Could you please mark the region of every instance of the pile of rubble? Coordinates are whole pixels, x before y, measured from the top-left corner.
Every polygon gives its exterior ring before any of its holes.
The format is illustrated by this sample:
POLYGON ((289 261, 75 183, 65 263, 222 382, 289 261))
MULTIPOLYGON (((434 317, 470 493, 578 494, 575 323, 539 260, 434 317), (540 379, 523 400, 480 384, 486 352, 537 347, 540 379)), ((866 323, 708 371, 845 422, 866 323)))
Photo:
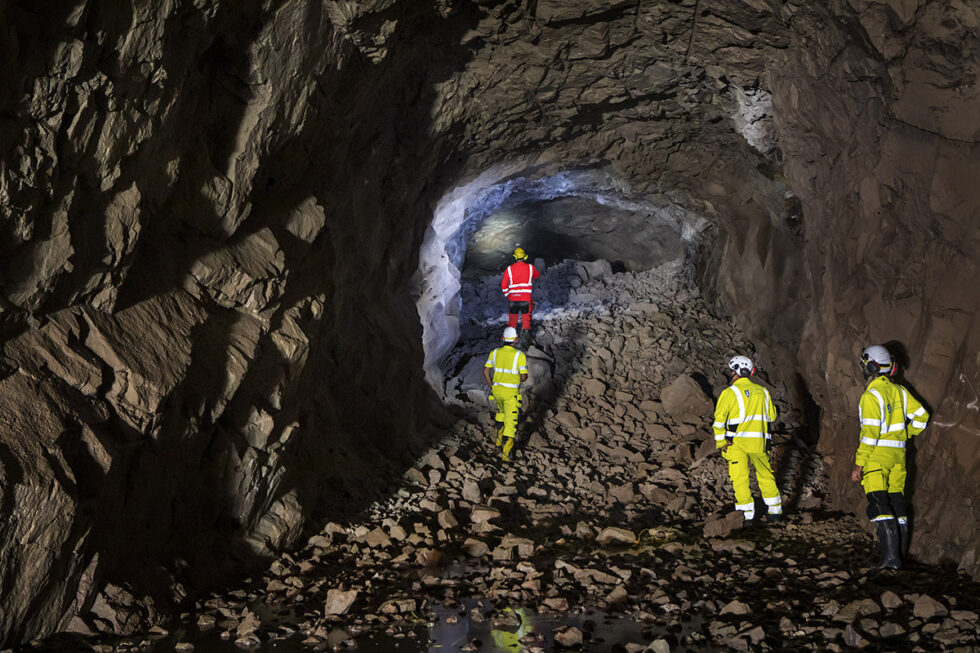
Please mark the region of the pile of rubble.
MULTIPOLYGON (((794 438, 800 414, 782 403, 782 387, 771 387, 781 415, 774 456, 788 513, 780 526, 739 529, 741 516, 733 511, 725 462, 715 453, 710 429, 713 394, 724 386, 723 362, 733 353, 756 353, 728 323, 712 314, 675 268, 639 273, 587 275, 575 295, 597 299, 542 311, 529 352, 531 378, 514 463, 500 463, 492 442, 491 419, 484 408, 487 393, 464 373, 454 386, 474 411, 407 471, 399 490, 348 524, 328 523, 301 551, 280 556, 265 573, 237 590, 199 601, 178 628, 100 644, 107 651, 153 645, 187 650, 217 636, 247 649, 262 649, 273 641, 289 640, 314 650, 383 650, 396 642, 404 650, 423 650, 432 645, 463 651, 514 645, 532 652, 569 648, 631 651, 821 649, 832 650, 873 645, 929 652, 978 641, 978 586, 950 571, 922 566, 878 575, 868 569, 873 544, 863 519, 823 511, 820 458, 794 438)), ((481 367, 493 340, 487 339, 460 345, 481 367)))

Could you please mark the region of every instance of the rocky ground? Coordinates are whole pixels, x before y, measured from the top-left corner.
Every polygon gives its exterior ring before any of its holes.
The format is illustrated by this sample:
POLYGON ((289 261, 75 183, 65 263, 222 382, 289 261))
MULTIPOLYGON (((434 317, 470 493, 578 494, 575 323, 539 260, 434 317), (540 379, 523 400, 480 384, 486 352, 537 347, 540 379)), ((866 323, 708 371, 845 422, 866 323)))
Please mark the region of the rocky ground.
MULTIPOLYGON (((787 513, 781 525, 738 528, 725 468, 709 434, 711 398, 724 385, 723 364, 734 353, 758 354, 727 322, 712 315, 675 265, 643 273, 612 274, 608 265, 567 263, 557 270, 570 288, 560 289, 554 273, 542 281, 543 300, 529 353, 531 377, 515 463, 501 464, 493 446, 484 389, 473 378, 500 328, 472 306, 447 389, 465 416, 406 473, 397 491, 348 523, 329 523, 300 550, 284 555, 236 589, 202 599, 168 627, 135 633, 147 607, 127 602, 123 589, 75 622, 72 630, 93 632, 36 643, 31 649, 158 650, 468 650, 546 651, 568 649, 598 651, 775 650, 974 650, 980 640, 980 585, 950 569, 912 563, 901 571, 877 573, 868 569, 873 543, 865 520, 822 509, 825 484, 820 457, 797 438, 801 415, 783 403, 780 383, 769 384, 781 413, 774 456, 787 513), (111 641, 97 632, 123 629, 132 623, 131 635, 111 641)), ((463 295, 493 301, 489 283, 463 295)))

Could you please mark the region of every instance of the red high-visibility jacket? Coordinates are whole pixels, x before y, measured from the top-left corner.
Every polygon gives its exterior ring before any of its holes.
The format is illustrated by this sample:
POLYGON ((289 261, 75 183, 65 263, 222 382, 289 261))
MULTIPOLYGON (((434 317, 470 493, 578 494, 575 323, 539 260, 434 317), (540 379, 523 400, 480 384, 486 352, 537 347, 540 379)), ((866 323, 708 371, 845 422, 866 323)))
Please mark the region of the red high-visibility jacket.
POLYGON ((501 282, 501 288, 505 296, 511 301, 530 301, 533 279, 539 278, 540 274, 534 266, 524 261, 517 261, 509 266, 504 273, 501 282))

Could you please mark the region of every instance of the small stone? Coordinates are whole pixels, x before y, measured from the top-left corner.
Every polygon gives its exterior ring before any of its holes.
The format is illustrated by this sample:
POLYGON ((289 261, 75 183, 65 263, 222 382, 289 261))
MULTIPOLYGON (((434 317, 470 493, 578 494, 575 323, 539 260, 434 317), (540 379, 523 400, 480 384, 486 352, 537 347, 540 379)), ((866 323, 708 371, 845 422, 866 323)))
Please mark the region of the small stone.
POLYGON ((555 641, 566 647, 573 647, 580 646, 582 642, 582 633, 577 627, 572 627, 565 630, 554 633, 554 637, 555 641))
POLYGON ((880 599, 882 605, 887 609, 892 610, 900 607, 903 603, 902 599, 893 591, 887 590, 881 594, 880 599))
POLYGON ((441 528, 448 530, 457 526, 458 526, 458 522, 453 514, 451 510, 446 509, 439 513, 437 519, 441 528))
POLYGON ((596 539, 600 545, 605 546, 610 544, 623 545, 631 545, 635 543, 636 539, 635 534, 630 530, 614 527, 607 527, 600 532, 596 539))
POLYGON ((613 589, 605 598, 605 602, 609 605, 616 605, 625 601, 628 597, 628 593, 624 587, 621 585, 613 589))
POLYGON ((467 538, 464 542, 462 547, 465 552, 472 557, 481 557, 487 555, 489 552, 489 548, 483 541, 473 538, 467 538))
POLYGON ((416 551, 416 563, 421 566, 426 567, 435 567, 440 563, 442 555, 438 550, 429 548, 423 548, 416 551))
POLYGON ((870 643, 849 623, 844 630, 843 637, 845 644, 851 647, 861 648, 866 646, 870 643))
POLYGON ((750 614, 751 610, 749 605, 736 599, 730 602, 723 607, 720 612, 721 615, 729 614, 740 615, 750 614))
POLYGON ((582 384, 583 390, 592 397, 598 397, 602 396, 606 389, 606 385, 600 380, 593 378, 587 378, 582 384))
POLYGON ((379 527, 374 529, 373 529, 366 534, 365 538, 368 545, 373 548, 381 548, 390 546, 391 542, 384 530, 379 527))
POLYGON ((891 622, 887 622, 882 624, 879 630, 880 637, 885 638, 901 635, 907 631, 901 625, 891 622))
POLYGON ((243 638, 257 631, 261 624, 261 622, 257 615, 248 610, 245 610, 242 616, 242 620, 237 627, 235 633, 238 638, 243 638))
POLYGON ((748 631, 740 634, 743 636, 748 637, 750 641, 754 644, 756 644, 762 641, 766 638, 765 630, 760 626, 756 626, 756 627, 748 631))
POLYGON ((481 524, 499 517, 501 513, 496 509, 483 506, 477 506, 471 513, 471 521, 475 524, 481 524))
POLYGON ((941 603, 927 595, 923 593, 915 602, 913 612, 914 616, 923 619, 930 619, 936 617, 946 616, 948 612, 947 608, 941 603))
POLYGON ((405 530, 401 525, 396 524, 389 529, 389 534, 390 538, 396 541, 400 541, 404 540, 408 536, 405 530))
POLYGON ((558 597, 556 598, 547 598, 543 600, 543 604, 550 609, 559 612, 567 612, 570 607, 566 598, 558 597))
POLYGON ((482 492, 477 482, 471 479, 467 479, 463 484, 462 493, 463 498, 472 503, 479 503, 482 499, 482 492))
POLYGON ((330 589, 327 593, 324 610, 326 615, 338 615, 346 613, 355 600, 358 594, 358 590, 349 590, 345 591, 338 589, 330 589))
POLYGON ((445 465, 441 457, 434 451, 430 451, 424 456, 420 462, 421 466, 425 467, 427 466, 437 470, 445 470, 445 465))
POLYGON ((849 603, 834 615, 833 619, 840 622, 849 623, 853 622, 858 616, 863 616, 880 612, 880 608, 872 599, 861 599, 849 603))
POLYGON ((744 524, 744 515, 739 511, 732 511, 723 515, 717 513, 710 516, 706 519, 704 526, 704 536, 707 538, 720 537, 726 537, 744 524))
POLYGON ((194 645, 189 642, 184 642, 183 641, 175 643, 175 650, 184 653, 188 653, 194 650, 194 645))
POLYGON ((411 483, 422 485, 426 485, 428 482, 428 477, 418 469, 412 467, 407 470, 404 475, 405 479, 411 483))
POLYGON ((650 643, 645 650, 650 653, 671 653, 670 645, 665 639, 659 638, 650 643))

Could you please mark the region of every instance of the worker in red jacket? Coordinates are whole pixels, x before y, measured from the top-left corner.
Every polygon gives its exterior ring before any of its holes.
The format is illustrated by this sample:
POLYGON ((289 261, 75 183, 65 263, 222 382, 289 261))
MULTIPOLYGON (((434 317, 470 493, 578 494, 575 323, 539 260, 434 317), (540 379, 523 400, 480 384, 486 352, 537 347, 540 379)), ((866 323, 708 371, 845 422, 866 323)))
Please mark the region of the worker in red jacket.
POLYGON ((506 268, 501 281, 501 289, 509 301, 509 312, 508 326, 516 328, 520 314, 523 330, 530 332, 531 322, 531 315, 534 303, 531 298, 533 281, 541 275, 534 266, 527 262, 528 257, 524 249, 518 246, 513 253, 515 262, 506 268))

